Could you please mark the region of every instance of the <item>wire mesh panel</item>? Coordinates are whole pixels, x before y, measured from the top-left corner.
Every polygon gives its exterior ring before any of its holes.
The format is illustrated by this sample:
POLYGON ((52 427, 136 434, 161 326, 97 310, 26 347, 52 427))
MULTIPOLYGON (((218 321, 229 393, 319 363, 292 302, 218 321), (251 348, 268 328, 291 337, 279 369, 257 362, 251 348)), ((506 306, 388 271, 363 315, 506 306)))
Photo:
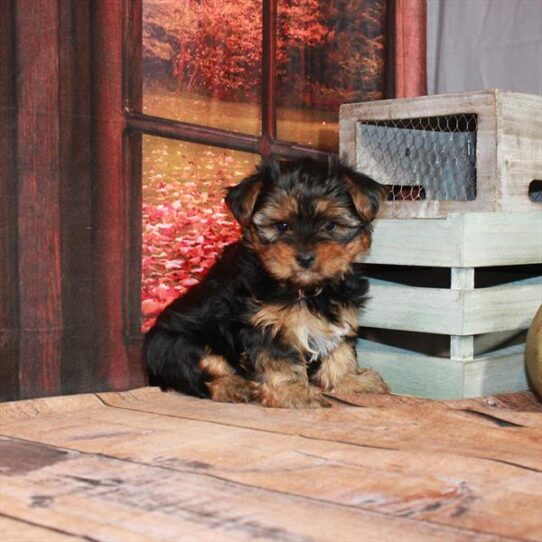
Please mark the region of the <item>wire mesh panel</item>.
POLYGON ((393 201, 451 200, 458 201, 467 201, 476 199, 476 139, 477 117, 474 113, 453 115, 403 119, 377 120, 360 120, 357 124, 357 169, 370 176, 379 182, 389 187, 388 200, 393 201))

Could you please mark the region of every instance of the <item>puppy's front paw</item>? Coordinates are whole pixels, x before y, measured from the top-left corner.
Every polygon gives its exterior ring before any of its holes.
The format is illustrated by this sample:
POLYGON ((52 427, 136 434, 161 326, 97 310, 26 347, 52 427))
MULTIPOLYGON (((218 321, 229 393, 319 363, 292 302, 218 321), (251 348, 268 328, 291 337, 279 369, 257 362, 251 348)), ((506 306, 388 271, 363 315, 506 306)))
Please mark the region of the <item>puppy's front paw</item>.
POLYGON ((316 389, 311 387, 308 394, 304 397, 302 397, 300 402, 301 403, 292 408, 327 408, 331 407, 331 403, 316 389))
POLYGON ((207 383, 211 396, 212 400, 220 402, 233 402, 237 403, 248 402, 251 400, 253 391, 250 382, 240 376, 234 375, 221 377, 207 383))
POLYGON ((377 371, 367 368, 363 369, 359 369, 355 374, 347 375, 334 387, 333 392, 340 393, 389 393, 389 388, 377 371))
POLYGON ((281 408, 315 408, 330 407, 331 403, 315 388, 302 384, 291 384, 274 387, 264 384, 259 388, 258 397, 261 403, 266 407, 281 408))

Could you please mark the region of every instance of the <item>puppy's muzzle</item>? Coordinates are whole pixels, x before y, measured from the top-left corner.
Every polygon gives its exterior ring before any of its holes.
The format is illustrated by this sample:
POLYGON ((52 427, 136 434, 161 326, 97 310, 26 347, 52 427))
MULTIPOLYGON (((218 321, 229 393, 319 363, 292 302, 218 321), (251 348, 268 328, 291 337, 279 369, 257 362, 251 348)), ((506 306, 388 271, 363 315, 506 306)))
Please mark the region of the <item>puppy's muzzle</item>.
POLYGON ((307 269, 311 267, 311 266, 314 262, 316 258, 314 254, 312 253, 298 253, 295 258, 297 262, 302 268, 307 269))

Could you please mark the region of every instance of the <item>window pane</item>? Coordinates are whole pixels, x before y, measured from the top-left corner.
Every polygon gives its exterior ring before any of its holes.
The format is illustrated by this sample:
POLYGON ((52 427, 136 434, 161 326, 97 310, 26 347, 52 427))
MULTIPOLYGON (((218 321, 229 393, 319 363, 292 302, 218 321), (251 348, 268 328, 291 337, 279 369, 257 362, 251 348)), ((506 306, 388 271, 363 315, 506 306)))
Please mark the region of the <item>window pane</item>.
POLYGON ((260 161, 259 156, 225 149, 176 141, 157 137, 143 136, 143 197, 142 298, 143 330, 147 330, 160 310, 199 279, 211 265, 224 246, 239 239, 239 229, 225 208, 223 201, 225 187, 234 185, 253 170, 254 166, 260 161))
POLYGON ((384 80, 384 34, 386 10, 386 0, 337 0, 333 2, 322 0, 278 0, 278 49, 277 66, 278 138, 331 150, 338 149, 338 108, 341 103, 379 99, 383 98, 384 80))
POLYGON ((261 0, 215 0, 202 2, 198 0, 143 0, 143 112, 147 114, 250 134, 259 135, 261 128, 260 112, 261 76, 262 7, 261 0))

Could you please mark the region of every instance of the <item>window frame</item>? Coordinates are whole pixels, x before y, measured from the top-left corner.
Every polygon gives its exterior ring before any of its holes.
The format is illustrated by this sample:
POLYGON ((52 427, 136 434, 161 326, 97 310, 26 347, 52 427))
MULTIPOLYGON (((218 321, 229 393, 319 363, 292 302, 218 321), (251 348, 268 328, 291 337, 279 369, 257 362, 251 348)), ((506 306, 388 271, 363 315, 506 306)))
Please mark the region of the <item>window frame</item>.
POLYGON ((141 113, 142 99, 142 72, 141 68, 142 48, 142 8, 143 0, 125 0, 124 59, 124 74, 123 91, 124 113, 127 129, 149 135, 220 147, 245 152, 256 153, 264 157, 272 155, 291 157, 302 155, 325 159, 330 153, 313 147, 277 139, 276 74, 275 54, 276 50, 277 0, 262 0, 263 31, 262 42, 261 126, 261 135, 253 135, 154 116, 141 113))

